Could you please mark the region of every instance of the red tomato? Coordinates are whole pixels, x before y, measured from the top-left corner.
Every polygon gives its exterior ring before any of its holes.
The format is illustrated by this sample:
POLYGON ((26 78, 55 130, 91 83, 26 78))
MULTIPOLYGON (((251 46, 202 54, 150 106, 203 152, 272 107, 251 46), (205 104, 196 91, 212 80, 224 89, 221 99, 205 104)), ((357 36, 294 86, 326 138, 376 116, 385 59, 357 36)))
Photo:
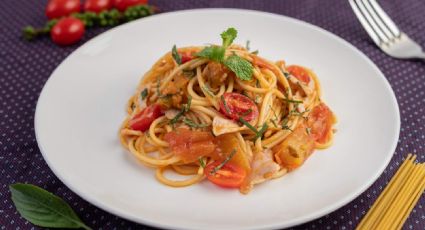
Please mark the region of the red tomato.
POLYGON ((138 130, 143 132, 149 129, 150 126, 155 119, 163 115, 161 108, 158 104, 152 104, 141 111, 132 118, 129 122, 129 127, 134 130, 138 130))
POLYGON ((244 120, 249 121, 254 120, 258 116, 259 112, 257 107, 253 101, 249 98, 241 94, 237 93, 224 93, 222 99, 219 103, 221 112, 228 117, 237 121, 241 116, 244 120))
POLYGON ((98 13, 99 13, 105 10, 109 10, 112 6, 112 4, 111 0, 86 0, 84 4, 84 10, 87 11, 98 13))
POLYGON ((47 5, 45 11, 45 13, 48 18, 49 19, 58 18, 70 15, 71 13, 80 12, 81 8, 81 5, 80 0, 50 0, 47 5))
POLYGON ((180 54, 181 56, 181 61, 183 65, 185 63, 192 60, 193 58, 192 54, 190 53, 184 52, 186 53, 182 53, 180 54))
POLYGON ((333 116, 332 112, 323 102, 315 107, 314 108, 310 114, 308 120, 308 125, 311 129, 311 135, 314 140, 319 143, 325 143, 328 139, 330 132, 332 132, 333 116))
POLYGON ((214 169, 222 163, 221 161, 214 161, 206 166, 204 171, 207 178, 209 180, 213 183, 219 186, 229 188, 236 188, 240 187, 244 180, 246 176, 246 174, 245 170, 240 167, 228 162, 222 167, 214 173, 213 174, 214 169))
POLYGON ((56 44, 63 45, 69 45, 78 42, 82 37, 84 35, 85 29, 83 22, 81 20, 71 17, 67 17, 69 18, 64 18, 59 20, 55 25, 50 32, 51 38, 56 44))
POLYGON ((288 66, 287 69, 291 75, 292 75, 298 79, 299 80, 308 84, 310 82, 310 78, 308 72, 303 67, 295 65, 290 65, 292 66, 288 66))
POLYGON ((113 4, 115 8, 119 10, 120 11, 124 11, 129 7, 142 4, 147 4, 148 2, 148 0, 113 0, 114 2, 113 4))

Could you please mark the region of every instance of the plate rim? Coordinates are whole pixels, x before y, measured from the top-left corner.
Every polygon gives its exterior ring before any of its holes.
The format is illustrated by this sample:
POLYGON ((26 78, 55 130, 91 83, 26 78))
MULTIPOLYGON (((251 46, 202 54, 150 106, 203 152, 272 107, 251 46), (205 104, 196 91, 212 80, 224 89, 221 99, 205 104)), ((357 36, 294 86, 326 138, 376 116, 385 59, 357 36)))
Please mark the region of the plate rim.
MULTIPOLYGON (((401 124, 400 111, 395 93, 386 77, 371 59, 356 47, 344 39, 333 33, 318 26, 305 21, 280 14, 256 10, 235 8, 198 8, 192 9, 174 11, 157 14, 129 22, 113 28, 101 33, 90 39, 77 48, 60 63, 49 76, 42 89, 37 100, 34 118, 34 130, 37 143, 41 153, 48 166, 59 180, 74 193, 89 203, 107 212, 125 219, 139 224, 168 229, 200 229, 199 227, 191 226, 175 226, 162 222, 152 221, 142 216, 130 215, 123 211, 115 209, 109 205, 103 203, 94 197, 72 185, 72 183, 66 180, 60 172, 48 158, 44 147, 40 140, 38 128, 40 121, 40 104, 46 93, 46 87, 58 70, 64 63, 78 52, 97 40, 118 30, 132 25, 141 21, 146 21, 155 20, 159 17, 189 13, 218 13, 222 12, 231 13, 248 13, 254 16, 264 16, 280 20, 284 20, 304 26, 319 33, 323 34, 341 43, 346 47, 364 59, 378 74, 380 79, 383 80, 384 85, 390 93, 391 97, 391 103, 395 110, 396 124, 396 134, 390 148, 392 153, 387 155, 381 166, 371 178, 364 185, 359 187, 343 199, 307 215, 283 222, 276 221, 267 225, 257 226, 248 229, 258 229, 285 228, 302 224, 316 219, 333 212, 347 204, 355 199, 368 189, 382 174, 389 164, 395 152, 397 146, 400 133, 401 124)), ((247 229, 247 227, 236 228, 239 229, 247 229)))

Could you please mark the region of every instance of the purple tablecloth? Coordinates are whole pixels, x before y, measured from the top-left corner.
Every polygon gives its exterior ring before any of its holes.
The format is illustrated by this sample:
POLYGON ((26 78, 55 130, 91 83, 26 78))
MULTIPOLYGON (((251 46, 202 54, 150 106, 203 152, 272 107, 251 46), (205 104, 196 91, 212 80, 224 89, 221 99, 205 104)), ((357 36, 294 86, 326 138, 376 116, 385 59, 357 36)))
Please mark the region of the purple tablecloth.
MULTIPOLYGON (((106 29, 91 29, 86 35, 83 41, 74 46, 63 48, 56 46, 47 38, 31 43, 23 41, 20 37, 21 28, 27 25, 41 26, 45 22, 44 9, 46 1, 12 0, 0 0, 0 180, 0 229, 28 229, 37 228, 19 216, 11 201, 8 185, 17 182, 34 183, 60 196, 70 204, 86 224, 96 229, 150 229, 150 227, 139 225, 108 213, 86 202, 63 185, 47 166, 37 146, 33 123, 36 103, 43 86, 53 70, 73 51, 86 41, 106 29)), ((392 59, 380 51, 371 41, 355 17, 347 1, 339 0, 277 1, 219 0, 190 0, 186 1, 172 0, 150 0, 163 12, 194 8, 217 7, 254 9, 290 16, 317 25, 345 39, 366 54, 380 69, 389 81, 396 95, 401 113, 401 131, 397 149, 391 162, 379 179, 365 192, 350 203, 336 211, 321 218, 294 228, 299 229, 353 229, 361 219, 392 176, 403 158, 408 152, 417 154, 420 161, 425 161, 425 94, 425 62, 419 61, 392 59)), ((379 1, 387 13, 392 17, 399 27, 425 48, 425 0, 407 0, 401 1, 383 0, 379 1)), ((425 199, 423 196, 404 226, 405 229, 425 229, 425 199)))

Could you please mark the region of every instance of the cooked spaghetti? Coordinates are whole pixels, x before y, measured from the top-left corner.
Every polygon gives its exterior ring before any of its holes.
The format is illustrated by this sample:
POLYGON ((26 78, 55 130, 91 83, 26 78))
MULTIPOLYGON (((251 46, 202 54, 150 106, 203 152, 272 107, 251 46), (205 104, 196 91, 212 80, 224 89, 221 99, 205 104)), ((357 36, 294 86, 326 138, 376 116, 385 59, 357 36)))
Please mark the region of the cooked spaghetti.
POLYGON ((222 187, 239 188, 242 193, 247 193, 257 184, 279 177, 301 166, 316 148, 321 149, 331 145, 334 131, 335 116, 320 98, 321 90, 318 78, 310 69, 295 65, 288 65, 283 61, 271 62, 259 56, 257 52, 250 52, 248 47, 232 45, 237 33, 235 29, 230 28, 221 34, 223 41, 222 45, 212 45, 204 47, 187 47, 178 49, 174 46, 172 51, 161 57, 143 77, 138 86, 137 91, 130 99, 127 106, 127 117, 121 126, 120 137, 122 144, 143 164, 156 170, 156 177, 161 183, 175 187, 189 186, 206 179, 222 187), (189 179, 179 180, 167 178, 163 172, 170 169, 178 174, 187 175, 189 179))

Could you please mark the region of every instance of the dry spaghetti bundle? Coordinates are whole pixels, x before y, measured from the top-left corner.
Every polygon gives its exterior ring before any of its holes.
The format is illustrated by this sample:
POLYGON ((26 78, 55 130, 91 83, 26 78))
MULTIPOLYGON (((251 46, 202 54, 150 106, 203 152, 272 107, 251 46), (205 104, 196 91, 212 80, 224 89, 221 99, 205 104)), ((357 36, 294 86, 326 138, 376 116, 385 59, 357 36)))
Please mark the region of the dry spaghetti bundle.
POLYGON ((404 223, 425 189, 425 163, 415 163, 416 155, 409 154, 408 156, 382 193, 375 202, 369 211, 358 226, 357 229, 401 229, 404 223))
POLYGON ((161 57, 143 77, 137 88, 137 92, 130 98, 127 108, 128 115, 121 127, 120 138, 123 146, 145 165, 156 169, 156 178, 164 184, 175 187, 192 185, 206 178, 212 182, 223 187, 239 188, 241 192, 246 193, 256 184, 278 177, 301 166, 316 148, 326 148, 332 143, 333 131, 332 127, 336 120, 334 115, 320 98, 321 92, 318 78, 310 69, 296 65, 288 65, 283 61, 271 62, 259 56, 257 52, 251 52, 249 48, 231 44, 237 35, 236 29, 230 28, 221 34, 222 45, 212 45, 204 47, 187 47, 178 49, 174 46, 172 51, 161 57), (171 170, 181 175, 186 175, 190 177, 183 180, 168 179, 163 173, 167 170, 171 170))

